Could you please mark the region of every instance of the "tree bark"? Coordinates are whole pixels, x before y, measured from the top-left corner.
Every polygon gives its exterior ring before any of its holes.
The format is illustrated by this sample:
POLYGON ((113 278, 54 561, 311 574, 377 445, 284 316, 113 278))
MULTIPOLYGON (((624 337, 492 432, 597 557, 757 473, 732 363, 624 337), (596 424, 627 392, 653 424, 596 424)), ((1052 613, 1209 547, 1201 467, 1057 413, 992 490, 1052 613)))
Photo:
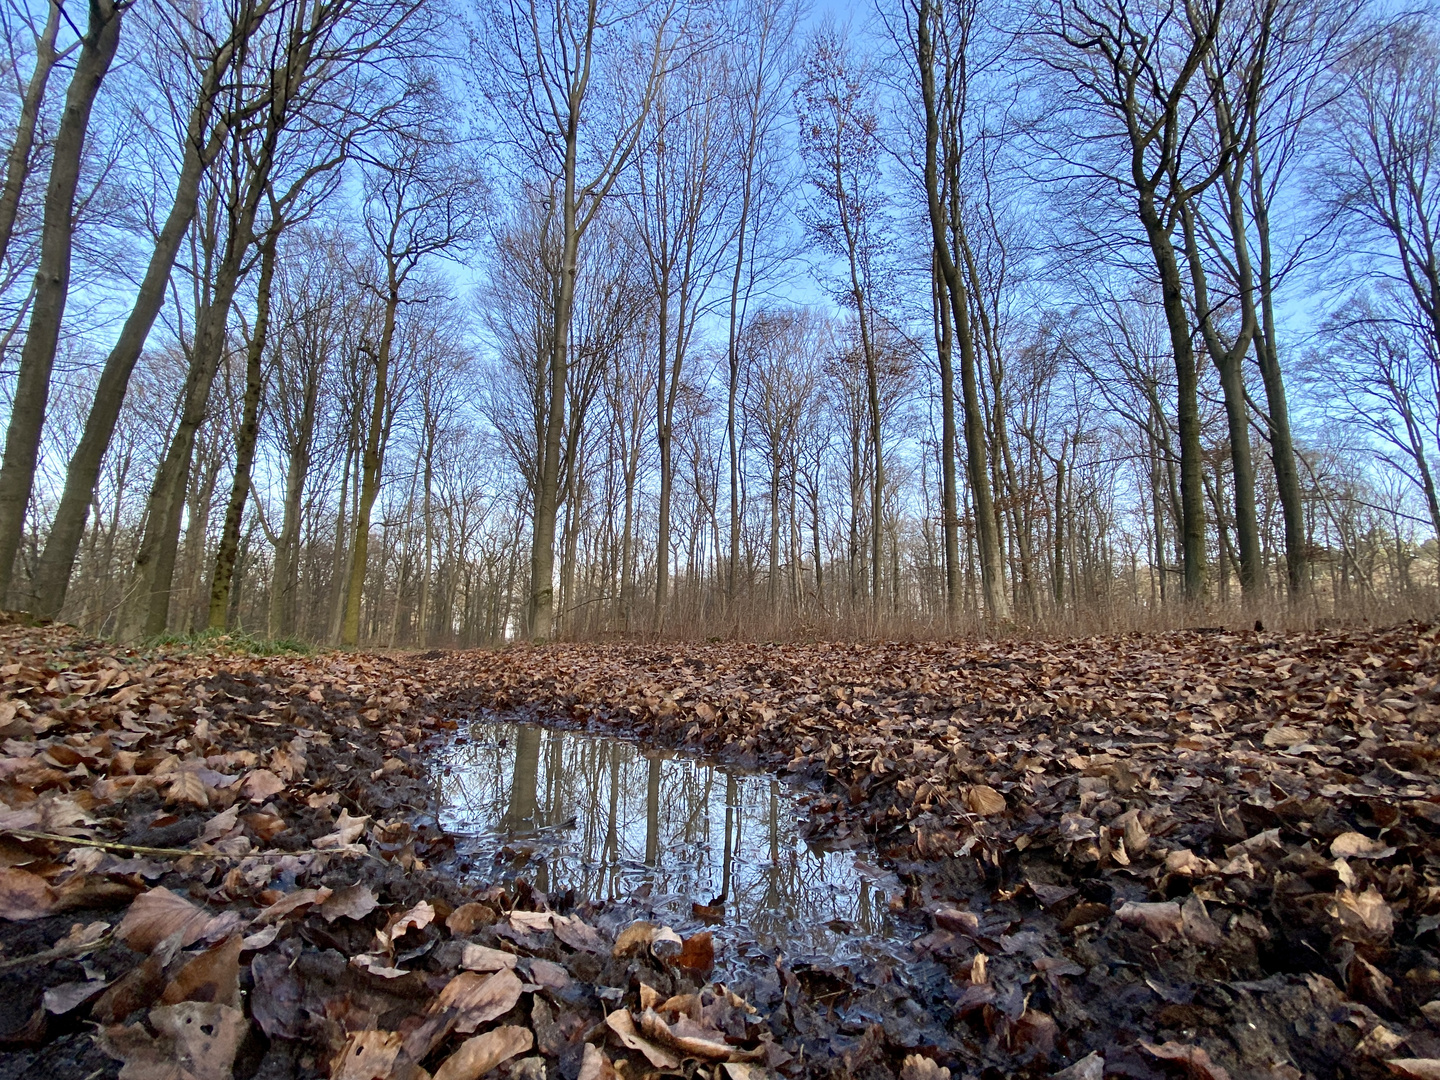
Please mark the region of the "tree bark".
POLYGON ((399 302, 399 288, 392 265, 389 269, 381 339, 376 354, 376 374, 365 444, 361 459, 360 492, 355 511, 350 563, 339 643, 344 647, 355 648, 359 642, 361 603, 365 578, 371 515, 378 493, 383 465, 384 446, 381 435, 386 427, 389 369, 399 302))
POLYGON ((259 407, 263 389, 263 358, 267 340, 272 285, 280 227, 273 223, 261 243, 261 262, 257 290, 256 314, 246 358, 246 382, 240 426, 236 436, 236 461, 220 540, 214 565, 208 612, 208 628, 223 631, 226 626, 231 586, 240 540, 240 529, 246 498, 249 492, 258 434, 259 407))
POLYGON ((69 579, 84 530, 87 510, 119 418, 131 376, 167 294, 174 265, 197 209, 202 177, 222 148, 229 133, 225 124, 212 133, 210 127, 220 83, 233 58, 235 37, 212 59, 188 122, 183 158, 174 199, 157 241, 130 313, 105 362, 83 432, 68 465, 65 484, 37 572, 36 615, 57 619, 64 604, 69 579))
POLYGON ((69 288, 74 225, 74 206, 87 131, 93 104, 114 57, 118 45, 124 8, 109 0, 90 0, 88 21, 56 135, 44 207, 40 256, 29 328, 21 354, 0 474, 0 605, 9 591, 15 559, 23 536, 25 517, 33 486, 54 361, 69 288))
POLYGON ((0 190, 0 264, 4 261, 12 235, 22 193, 29 175, 36 125, 50 75, 59 57, 55 48, 61 17, 61 6, 58 0, 49 0, 46 24, 37 40, 34 66, 23 97, 12 146, 7 158, 4 183, 0 190))

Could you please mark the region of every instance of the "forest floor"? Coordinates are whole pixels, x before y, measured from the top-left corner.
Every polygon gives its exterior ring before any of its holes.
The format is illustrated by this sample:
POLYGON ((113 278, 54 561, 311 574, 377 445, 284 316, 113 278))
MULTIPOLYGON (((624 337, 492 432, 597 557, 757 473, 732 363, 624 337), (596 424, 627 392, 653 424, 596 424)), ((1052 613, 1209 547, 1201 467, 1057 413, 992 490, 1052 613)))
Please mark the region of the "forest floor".
POLYGON ((559 645, 488 652, 257 657, 215 648, 129 651, 64 628, 0 624, 0 1059, 0 1078, 330 1078, 635 1077, 656 1072, 730 1080, 760 1076, 1168 1078, 1440 1076, 1440 626, 1282 634, 1188 631, 1067 641, 864 645, 559 645), (889 963, 777 964, 724 987, 711 982, 714 941, 698 927, 656 927, 630 902, 596 904, 458 876, 435 818, 432 751, 478 709, 511 709, 781 774, 810 789, 808 832, 819 841, 869 843, 907 887, 889 905, 905 936, 889 963))

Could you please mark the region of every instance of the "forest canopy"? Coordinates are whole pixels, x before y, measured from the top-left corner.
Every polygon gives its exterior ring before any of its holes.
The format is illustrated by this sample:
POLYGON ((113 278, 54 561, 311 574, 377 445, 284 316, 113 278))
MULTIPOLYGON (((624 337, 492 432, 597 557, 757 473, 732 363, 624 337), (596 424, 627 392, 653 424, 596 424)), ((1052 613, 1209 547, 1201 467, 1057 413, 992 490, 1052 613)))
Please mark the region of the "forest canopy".
POLYGON ((1231 612, 1279 618, 1401 614, 1431 604, 1440 581, 1440 170, 1440 40, 1433 11, 1302 0, 877 0, 863 11, 812 9, 795 0, 443 0, 5 0, 0 48, 4 175, 0 196, 0 605, 127 639, 216 629, 347 645, 422 646, 627 634, 771 636, 945 634, 988 625, 1079 629, 1162 625, 1231 612))

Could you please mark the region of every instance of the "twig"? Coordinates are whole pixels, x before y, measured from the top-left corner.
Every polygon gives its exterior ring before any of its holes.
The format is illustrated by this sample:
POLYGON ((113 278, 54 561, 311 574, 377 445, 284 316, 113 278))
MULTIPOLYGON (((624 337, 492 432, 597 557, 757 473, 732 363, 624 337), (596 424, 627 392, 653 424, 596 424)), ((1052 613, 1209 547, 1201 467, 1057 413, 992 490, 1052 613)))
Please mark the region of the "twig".
POLYGON ((203 858, 244 860, 242 859, 310 855, 330 855, 361 854, 341 849, 319 849, 315 848, 291 850, 275 849, 267 851, 251 851, 240 854, 188 849, 149 847, 27 830, 11 830, 0 830, 0 832, 24 839, 65 843, 127 853, 168 857, 194 856, 203 858))
POLYGON ((7 834, 24 839, 65 843, 108 850, 140 854, 175 857, 208 854, 185 849, 150 847, 35 831, 12 829, 4 830, 7 834))
POLYGON ((113 928, 92 941, 59 946, 34 954, 0 961, 0 973, 31 964, 47 963, 51 961, 80 955, 93 951, 110 942, 114 935, 113 928))

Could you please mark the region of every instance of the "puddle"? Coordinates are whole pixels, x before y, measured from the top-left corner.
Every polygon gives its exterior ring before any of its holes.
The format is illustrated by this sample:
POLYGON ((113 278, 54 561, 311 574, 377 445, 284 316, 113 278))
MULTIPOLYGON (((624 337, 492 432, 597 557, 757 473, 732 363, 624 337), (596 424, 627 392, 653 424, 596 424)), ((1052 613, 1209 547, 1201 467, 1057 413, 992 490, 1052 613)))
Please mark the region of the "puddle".
POLYGON ((730 770, 693 757, 668 753, 644 753, 636 744, 619 739, 482 715, 445 747, 438 771, 442 798, 441 825, 455 837, 460 868, 489 879, 528 879, 537 890, 556 894, 573 888, 577 900, 631 901, 679 929, 710 925, 732 958, 752 951, 835 962, 859 958, 895 932, 886 902, 901 887, 894 877, 866 861, 864 850, 826 850, 806 842, 799 831, 805 810, 794 790, 771 776, 730 770))

